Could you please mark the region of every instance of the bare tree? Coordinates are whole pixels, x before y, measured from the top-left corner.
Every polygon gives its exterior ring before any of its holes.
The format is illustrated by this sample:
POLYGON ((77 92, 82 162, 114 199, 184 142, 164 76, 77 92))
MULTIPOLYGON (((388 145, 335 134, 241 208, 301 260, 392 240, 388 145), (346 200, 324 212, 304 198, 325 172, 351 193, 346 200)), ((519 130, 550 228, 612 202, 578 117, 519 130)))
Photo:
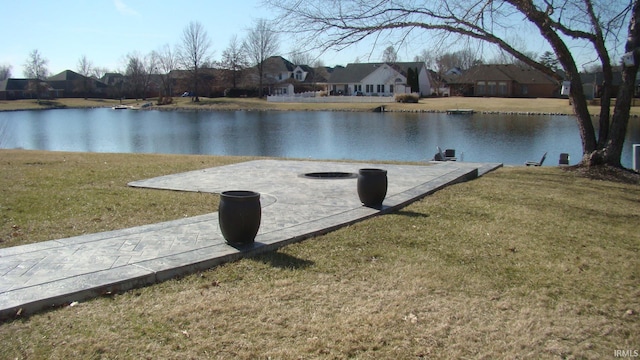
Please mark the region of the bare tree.
POLYGON ((222 52, 222 59, 220 64, 222 68, 230 72, 231 83, 233 88, 237 88, 237 84, 241 73, 248 65, 247 55, 244 48, 238 39, 236 35, 233 35, 227 48, 222 52))
POLYGON ((129 92, 137 99, 142 96, 143 79, 145 76, 145 69, 140 55, 134 52, 126 55, 126 67, 125 72, 126 80, 126 84, 129 92))
POLYGON ((296 65, 312 65, 315 61, 315 57, 309 52, 305 52, 297 50, 294 50, 289 53, 288 58, 289 61, 296 65))
POLYGON ((143 98, 146 99, 149 90, 152 84, 152 80, 154 75, 158 72, 158 62, 159 62, 157 54, 155 51, 151 51, 143 57, 143 66, 145 71, 145 75, 143 85, 143 98))
POLYGON ((182 44, 180 52, 180 58, 183 65, 191 74, 192 91, 192 101, 197 102, 199 101, 198 89, 199 73, 203 65, 209 61, 209 49, 211 45, 208 35, 201 23, 192 21, 188 26, 184 28, 182 36, 182 44))
POLYGON ((78 61, 76 69, 79 74, 83 76, 83 77, 79 84, 78 84, 82 91, 85 99, 87 98, 92 86, 93 82, 90 77, 93 71, 93 65, 91 61, 87 59, 86 55, 82 55, 78 61))
POLYGON ((104 75, 110 72, 108 68, 104 67, 96 67, 98 66, 94 67, 93 68, 90 75, 94 78, 97 79, 101 79, 105 76, 104 75))
POLYGON ((382 57, 382 61, 388 63, 394 63, 398 62, 398 56, 396 51, 394 47, 392 46, 388 46, 383 52, 382 57))
MULTIPOLYGON (((517 65, 521 67, 529 67, 529 65, 525 62, 504 51, 500 51, 495 57, 487 61, 488 64, 512 64, 517 65)), ((540 58, 536 52, 523 50, 521 52, 526 56, 531 59, 537 59, 539 62, 540 58)), ((540 62, 546 66, 547 64, 540 62)))
POLYGON ((82 55, 78 61, 76 69, 78 73, 84 76, 89 77, 93 71, 93 63, 85 56, 87 55, 82 55))
POLYGON ((34 79, 45 80, 49 73, 47 66, 48 60, 42 56, 40 52, 36 49, 29 53, 30 54, 24 65, 24 73, 25 77, 34 79))
POLYGON ((433 69, 435 66, 435 55, 434 53, 427 50, 428 49, 423 49, 419 54, 414 56, 414 62, 422 62, 426 64, 427 68, 429 68, 433 69))
POLYGON ((265 66, 265 60, 276 53, 278 49, 278 35, 267 20, 263 19, 260 19, 255 22, 254 28, 250 30, 244 42, 243 46, 252 63, 256 66, 258 72, 259 82, 259 90, 258 88, 259 97, 263 97, 263 86, 265 66))
POLYGON ((41 92, 47 87, 43 82, 48 77, 49 73, 47 66, 48 60, 42 56, 38 50, 35 49, 30 52, 29 56, 24 65, 24 73, 25 77, 30 79, 30 87, 34 92, 35 90, 38 104, 40 101, 41 92))
POLYGON ((287 22, 286 26, 309 38, 317 38, 325 48, 344 48, 371 36, 397 36, 398 41, 419 35, 415 31, 424 31, 430 38, 465 37, 493 45, 522 62, 560 81, 556 72, 538 60, 517 49, 509 39, 516 26, 528 26, 528 37, 539 35, 553 50, 571 83, 570 99, 575 113, 582 142, 584 166, 604 164, 619 167, 636 75, 640 61, 640 8, 637 0, 624 0, 612 2, 608 0, 548 0, 544 1, 524 0, 461 0, 454 3, 444 0, 417 2, 410 0, 383 0, 372 2, 357 0, 345 0, 319 7, 310 2, 295 0, 266 0, 270 5, 282 14, 281 20, 287 22), (567 39, 591 48, 603 67, 604 79, 599 118, 599 133, 597 137, 587 105, 576 60, 567 39), (618 61, 613 59, 623 40, 627 39, 624 47, 628 57, 622 72, 623 83, 618 93, 613 115, 610 114, 613 72, 611 67, 618 61))
POLYGON ((179 64, 178 53, 168 44, 166 44, 156 51, 154 57, 157 59, 157 68, 163 87, 163 95, 167 97, 172 97, 173 95, 171 72, 177 69, 179 64))
POLYGON ((0 65, 0 81, 5 80, 11 77, 11 69, 12 69, 11 65, 0 65))
POLYGON ((144 56, 142 56, 135 52, 127 55, 127 64, 125 72, 130 90, 137 100, 139 98, 145 100, 152 76, 157 69, 157 62, 156 53, 152 52, 144 56))
POLYGON ((475 57, 474 51, 466 50, 460 50, 462 51, 451 52, 447 52, 442 54, 435 57, 435 67, 439 73, 440 72, 445 73, 451 69, 458 68, 462 70, 466 70, 474 66, 483 63, 482 59, 475 57))

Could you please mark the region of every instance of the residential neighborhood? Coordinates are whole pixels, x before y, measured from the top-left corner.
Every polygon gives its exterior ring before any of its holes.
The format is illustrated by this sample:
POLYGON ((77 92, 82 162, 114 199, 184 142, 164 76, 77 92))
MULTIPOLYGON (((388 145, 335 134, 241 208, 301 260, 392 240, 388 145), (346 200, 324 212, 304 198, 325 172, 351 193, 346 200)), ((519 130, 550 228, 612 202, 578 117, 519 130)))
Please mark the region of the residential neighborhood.
MULTIPOLYGON (((384 62, 350 63, 345 66, 325 67, 315 67, 305 64, 296 64, 281 56, 272 56, 263 61, 263 94, 272 97, 292 97, 301 94, 307 97, 361 96, 392 97, 399 94, 414 94, 419 97, 444 96, 498 97, 515 98, 561 98, 562 74, 555 79, 531 67, 515 64, 478 64, 466 70, 452 69, 443 75, 428 68, 426 62, 384 62)), ((193 94, 191 87, 192 73, 187 70, 173 70, 166 74, 149 74, 127 75, 112 72, 106 73, 100 78, 85 76, 71 70, 66 70, 42 80, 19 78, 10 78, 0 81, 0 100, 77 97, 92 98, 127 98, 144 99, 162 96, 175 97, 193 94)), ((260 77, 256 66, 240 70, 209 68, 199 69, 199 96, 212 97, 257 97, 260 77)), ((588 98, 598 97, 601 73, 584 74, 583 82, 588 98)), ((614 77, 614 86, 621 81, 619 71, 614 77)))

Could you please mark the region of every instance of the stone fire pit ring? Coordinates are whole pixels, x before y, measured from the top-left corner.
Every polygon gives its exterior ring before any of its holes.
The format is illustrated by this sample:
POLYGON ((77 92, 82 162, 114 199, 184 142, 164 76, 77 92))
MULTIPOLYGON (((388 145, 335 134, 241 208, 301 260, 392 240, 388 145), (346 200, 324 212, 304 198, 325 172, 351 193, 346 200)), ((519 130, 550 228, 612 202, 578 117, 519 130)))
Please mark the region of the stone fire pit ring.
POLYGON ((330 172, 313 172, 301 174, 300 177, 309 179, 324 180, 330 180, 351 179, 355 179, 358 177, 358 173, 345 172, 332 171, 330 172))

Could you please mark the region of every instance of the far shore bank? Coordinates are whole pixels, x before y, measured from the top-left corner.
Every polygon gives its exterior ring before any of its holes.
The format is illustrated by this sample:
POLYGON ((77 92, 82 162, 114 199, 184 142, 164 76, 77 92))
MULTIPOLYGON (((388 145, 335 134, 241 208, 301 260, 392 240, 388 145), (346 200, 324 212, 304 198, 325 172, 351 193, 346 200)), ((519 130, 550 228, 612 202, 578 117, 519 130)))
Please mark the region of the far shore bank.
MULTIPOLYGON (((423 98, 417 104, 405 103, 388 103, 384 104, 370 103, 272 103, 263 99, 251 98, 203 98, 197 103, 191 102, 189 98, 174 98, 172 104, 160 106, 156 105, 156 99, 141 100, 127 99, 122 101, 110 99, 92 99, 64 98, 52 100, 45 100, 38 104, 36 100, 10 100, 0 101, 0 111, 88 108, 109 108, 120 104, 138 108, 147 103, 153 104, 145 109, 158 110, 236 111, 372 111, 383 104, 385 112, 418 112, 433 113, 444 112, 454 109, 469 109, 476 113, 534 115, 573 115, 573 110, 567 99, 525 98, 482 98, 460 97, 447 97, 445 98, 423 98)), ((631 107, 631 115, 635 117, 640 116, 640 107, 631 107)), ((590 111, 595 117, 599 112, 599 106, 590 106, 590 111)))

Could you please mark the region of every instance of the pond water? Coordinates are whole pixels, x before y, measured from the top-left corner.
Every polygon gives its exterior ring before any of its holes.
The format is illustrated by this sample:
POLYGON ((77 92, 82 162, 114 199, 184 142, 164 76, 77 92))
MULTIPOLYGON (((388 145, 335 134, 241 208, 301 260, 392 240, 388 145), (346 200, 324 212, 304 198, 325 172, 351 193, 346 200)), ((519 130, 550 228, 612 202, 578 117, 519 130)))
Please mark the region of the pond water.
MULTIPOLYGON (((103 109, 74 109, 39 111, 0 112, 0 148, 19 148, 57 151, 238 155, 296 158, 327 159, 420 161, 432 159, 438 147, 455 149, 459 160, 475 162, 497 162, 520 165, 529 160, 539 160, 544 152, 549 152, 545 165, 557 165, 560 152, 569 153, 572 165, 578 161, 583 153, 575 119, 569 116, 530 116, 477 114, 471 115, 451 115, 435 113, 294 112, 210 111, 146 111, 103 109)), ((640 143, 640 120, 636 118, 630 120, 622 158, 623 165, 631 167, 633 143, 640 143)))

